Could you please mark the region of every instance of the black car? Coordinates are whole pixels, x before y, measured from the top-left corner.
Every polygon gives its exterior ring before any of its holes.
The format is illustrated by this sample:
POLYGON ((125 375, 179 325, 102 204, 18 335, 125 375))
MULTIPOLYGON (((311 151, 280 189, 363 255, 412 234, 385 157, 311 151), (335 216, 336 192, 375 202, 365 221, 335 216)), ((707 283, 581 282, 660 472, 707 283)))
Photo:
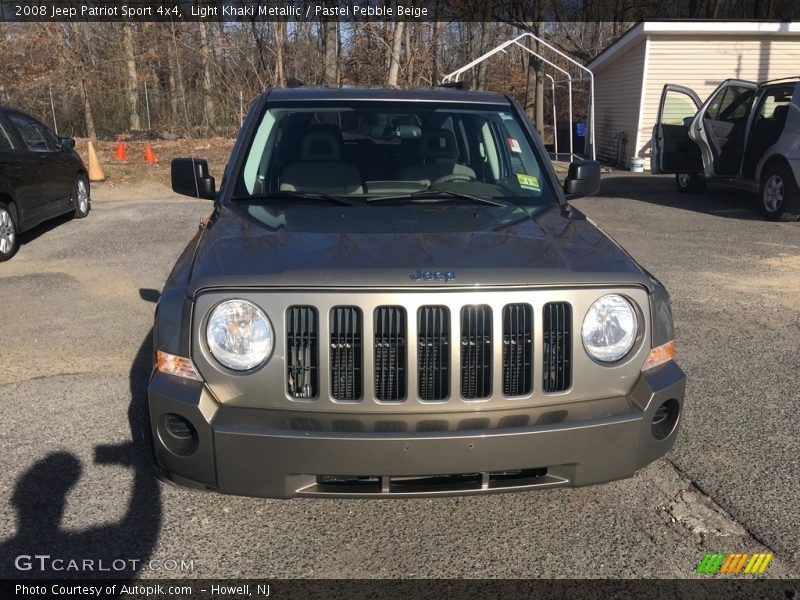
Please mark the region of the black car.
POLYGON ((86 168, 75 149, 75 142, 73 138, 58 137, 48 128, 33 118, 16 110, 0 106, 0 262, 10 259, 17 251, 19 244, 19 233, 32 228, 44 221, 68 213, 73 213, 76 218, 86 217, 90 209, 90 187, 86 168))

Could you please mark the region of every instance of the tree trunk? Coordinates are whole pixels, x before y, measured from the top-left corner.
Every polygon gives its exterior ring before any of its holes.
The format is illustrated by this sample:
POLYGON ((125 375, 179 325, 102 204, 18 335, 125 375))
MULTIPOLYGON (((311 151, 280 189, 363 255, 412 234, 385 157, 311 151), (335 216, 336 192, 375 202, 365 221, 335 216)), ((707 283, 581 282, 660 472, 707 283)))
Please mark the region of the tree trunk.
POLYGON ((413 86, 413 52, 411 38, 411 25, 405 27, 405 45, 406 51, 405 55, 406 59, 406 85, 413 86))
MULTIPOLYGON (((542 71, 543 62, 537 58, 534 62, 534 67, 536 75, 535 86, 535 123, 540 135, 544 135, 544 75, 542 71)), ((535 35, 543 40, 544 32, 544 21, 537 21, 535 35)), ((542 47, 537 41, 536 48, 537 52, 542 53, 542 47)))
MULTIPOLYGON (((433 85, 437 85, 440 79, 439 74, 438 56, 439 40, 441 29, 441 24, 438 19, 433 22, 432 41, 432 57, 431 80, 433 85)), ((436 6, 438 7, 438 2, 436 6)))
POLYGON ((325 86, 334 87, 338 85, 338 58, 337 54, 338 48, 338 30, 336 21, 329 20, 324 22, 324 67, 323 82, 325 86))
POLYGON ((389 71, 387 81, 388 86, 396 86, 398 81, 400 58, 400 53, 403 40, 405 21, 398 21, 395 26, 393 37, 392 50, 389 71))
POLYGON ((205 22, 198 22, 200 38, 200 52, 203 69, 203 96, 204 114, 208 132, 214 132, 216 125, 216 114, 214 101, 212 95, 213 88, 212 83, 210 49, 208 42, 207 28, 205 22))
POLYGON ((127 68, 126 89, 126 93, 129 112, 130 110, 129 125, 131 130, 141 130, 139 111, 138 76, 133 44, 133 37, 132 26, 127 23, 123 25, 123 44, 127 68))
POLYGON ((175 33, 174 30, 174 24, 172 24, 172 28, 166 42, 167 51, 168 81, 170 106, 171 128, 175 128, 179 120, 179 103, 180 99, 178 85, 178 59, 176 53, 176 48, 173 42, 175 33))
MULTIPOLYGON (((534 69, 534 64, 535 58, 530 52, 523 52, 523 60, 526 76, 526 82, 525 101, 524 108, 529 118, 535 122, 536 77, 536 73, 534 69)), ((528 49, 535 50, 532 38, 526 37, 525 44, 528 49)), ((534 31, 533 23, 528 22, 524 24, 529 31, 534 31)))
POLYGON ((84 118, 87 137, 91 140, 96 139, 96 134, 92 110, 89 98, 86 92, 85 80, 80 80, 79 90, 81 99, 83 106, 84 118))
POLYGON ((275 25, 276 65, 275 70, 275 83, 277 87, 284 87, 286 82, 284 60, 284 48, 286 40, 286 21, 277 21, 275 25))

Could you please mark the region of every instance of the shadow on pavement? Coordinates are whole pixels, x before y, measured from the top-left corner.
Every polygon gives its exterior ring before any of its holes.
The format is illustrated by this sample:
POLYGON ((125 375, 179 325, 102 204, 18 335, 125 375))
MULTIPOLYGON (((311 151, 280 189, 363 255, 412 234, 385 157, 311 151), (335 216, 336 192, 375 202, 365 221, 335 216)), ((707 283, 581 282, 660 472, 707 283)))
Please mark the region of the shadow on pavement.
POLYGON ((73 220, 72 214, 68 213, 43 222, 29 230, 19 233, 18 238, 21 247, 23 247, 27 244, 34 241, 43 235, 62 225, 73 220))
POLYGON ((650 204, 693 211, 714 216, 742 220, 751 220, 766 221, 759 210, 759 200, 757 194, 719 184, 709 184, 702 193, 683 194, 677 190, 673 175, 653 175, 649 173, 635 174, 613 172, 604 176, 598 195, 608 197, 627 198, 650 204))
POLYGON ((116 445, 99 445, 94 447, 94 463, 133 469, 133 485, 131 490, 118 490, 129 495, 128 506, 123 517, 115 523, 77 531, 69 531, 69 523, 62 522, 68 494, 81 478, 83 467, 78 457, 68 452, 55 452, 34 464, 17 480, 11 502, 17 514, 17 535, 0 544, 0 556, 4 557, 0 576, 19 578, 104 578, 127 579, 134 577, 147 563, 157 542, 162 520, 161 489, 155 476, 147 404, 147 384, 152 363, 152 329, 142 343, 129 373, 131 399, 128 411, 131 441, 116 445), (47 559, 36 558, 36 555, 48 555, 47 559))

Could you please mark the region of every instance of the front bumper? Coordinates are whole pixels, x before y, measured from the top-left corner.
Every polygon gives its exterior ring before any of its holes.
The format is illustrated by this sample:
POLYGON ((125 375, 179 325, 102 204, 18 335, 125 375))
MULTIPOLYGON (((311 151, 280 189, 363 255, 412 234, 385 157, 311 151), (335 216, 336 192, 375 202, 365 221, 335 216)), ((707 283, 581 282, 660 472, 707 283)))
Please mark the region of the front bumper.
POLYGON ((628 477, 663 455, 674 445, 683 405, 686 376, 673 361, 642 374, 628 396, 577 402, 563 401, 533 409, 459 413, 421 413, 413 415, 362 415, 252 409, 219 405, 202 382, 184 380, 155 371, 148 387, 156 459, 165 478, 181 485, 241 495, 283 498, 298 496, 398 497, 487 493, 544 487, 589 485, 628 477), (166 446, 165 416, 172 414, 185 418, 198 432, 191 454, 180 457, 166 446), (653 432, 653 418, 665 402, 669 401, 674 410, 666 430, 662 423, 658 440, 653 432))

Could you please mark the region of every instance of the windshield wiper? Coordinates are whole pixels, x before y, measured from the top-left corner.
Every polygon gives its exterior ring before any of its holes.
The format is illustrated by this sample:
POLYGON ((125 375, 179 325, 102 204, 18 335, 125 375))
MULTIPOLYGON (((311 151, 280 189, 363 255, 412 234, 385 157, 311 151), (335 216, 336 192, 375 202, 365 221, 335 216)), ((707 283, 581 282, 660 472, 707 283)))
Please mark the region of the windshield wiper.
POLYGON ((315 192, 305 192, 282 190, 263 194, 259 194, 247 196, 237 196, 232 198, 232 201, 239 202, 257 202, 261 201, 295 199, 318 200, 329 203, 345 206, 361 206, 361 202, 327 194, 315 192))
POLYGON ((488 197, 478 196, 447 190, 424 190, 408 194, 389 196, 382 196, 367 199, 367 203, 373 203, 396 200, 444 200, 459 199, 501 207, 515 207, 513 203, 503 200, 488 197))

